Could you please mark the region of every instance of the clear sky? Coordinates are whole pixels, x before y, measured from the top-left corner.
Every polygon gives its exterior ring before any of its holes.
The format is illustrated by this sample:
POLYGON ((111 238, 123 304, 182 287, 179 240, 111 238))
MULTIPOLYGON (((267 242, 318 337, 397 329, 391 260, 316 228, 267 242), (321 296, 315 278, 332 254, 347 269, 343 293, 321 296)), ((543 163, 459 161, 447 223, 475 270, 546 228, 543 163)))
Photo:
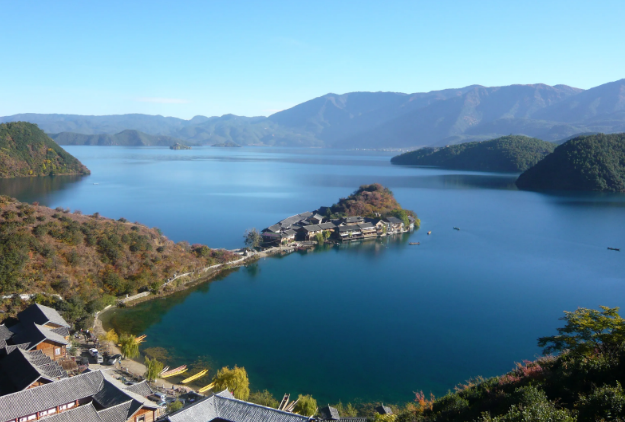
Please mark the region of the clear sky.
POLYGON ((547 0, 451 1, 248 1, 28 1, 0 0, 1 31, 0 92, 0 115, 31 112, 40 113, 99 114, 145 113, 189 118, 195 115, 267 115, 330 92, 375 91, 419 92, 479 84, 487 86, 536 83, 559 84, 588 88, 625 77, 625 35, 623 31, 624 1, 551 1, 547 0))

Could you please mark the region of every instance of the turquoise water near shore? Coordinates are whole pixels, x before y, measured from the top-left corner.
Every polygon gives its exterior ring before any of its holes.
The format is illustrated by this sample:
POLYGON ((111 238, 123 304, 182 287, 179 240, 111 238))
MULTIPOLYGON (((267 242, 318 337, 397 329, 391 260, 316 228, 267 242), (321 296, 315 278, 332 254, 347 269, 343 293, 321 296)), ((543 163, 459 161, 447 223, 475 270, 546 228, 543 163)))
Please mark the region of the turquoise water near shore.
POLYGON ((275 394, 312 393, 321 403, 358 400, 409 401, 419 389, 439 395, 470 377, 495 375, 511 369, 515 362, 537 356, 536 337, 553 334, 564 309, 624 305, 625 267, 623 253, 607 251, 608 246, 625 247, 625 194, 519 192, 513 184, 516 175, 467 172, 391 166, 388 155, 363 152, 258 148, 171 150, 160 148, 72 147, 66 148, 92 170, 92 177, 0 180, 0 192, 20 199, 137 221, 161 228, 169 238, 231 248, 241 246, 244 229, 265 227, 285 217, 335 202, 364 183, 379 182, 391 188, 402 205, 417 212, 422 221, 421 231, 395 238, 328 248, 264 260, 184 292, 108 314, 112 325, 139 334, 148 334, 145 347, 165 347, 171 355, 170 364, 192 363, 200 358, 214 369, 226 365, 246 366, 254 389, 267 388, 275 394))

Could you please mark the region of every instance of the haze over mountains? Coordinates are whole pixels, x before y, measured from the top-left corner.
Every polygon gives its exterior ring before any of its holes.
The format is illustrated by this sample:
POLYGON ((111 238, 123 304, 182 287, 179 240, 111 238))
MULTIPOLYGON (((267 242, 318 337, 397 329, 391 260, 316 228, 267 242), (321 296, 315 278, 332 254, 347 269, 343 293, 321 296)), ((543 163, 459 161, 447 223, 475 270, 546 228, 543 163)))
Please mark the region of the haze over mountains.
POLYGON ((193 143, 207 145, 229 141, 244 145, 306 146, 346 148, 411 148, 423 146, 438 146, 478 140, 491 139, 510 134, 524 135, 551 141, 556 141, 581 133, 601 132, 606 133, 625 132, 625 79, 586 90, 560 85, 550 86, 542 84, 489 87, 474 85, 463 88, 412 94, 381 92, 357 92, 340 95, 328 94, 266 117, 243 117, 229 114, 219 117, 197 116, 189 120, 167 117, 136 114, 104 116, 62 115, 52 114, 22 114, 0 117, 0 122, 27 121, 38 124, 47 133, 71 132, 83 134, 116 134, 125 130, 136 130, 152 135, 173 137, 193 143))

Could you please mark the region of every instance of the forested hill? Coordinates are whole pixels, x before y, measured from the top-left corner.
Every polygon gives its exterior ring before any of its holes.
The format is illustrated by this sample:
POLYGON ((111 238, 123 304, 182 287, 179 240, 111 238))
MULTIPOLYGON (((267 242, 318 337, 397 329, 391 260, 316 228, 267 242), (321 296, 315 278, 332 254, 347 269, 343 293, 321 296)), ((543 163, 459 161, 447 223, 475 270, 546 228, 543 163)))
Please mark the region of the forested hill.
POLYGON ((625 133, 608 135, 601 134, 577 137, 557 147, 554 152, 533 167, 521 174, 516 183, 519 188, 530 190, 565 190, 625 192, 625 133))
POLYGON ((488 141, 478 142, 472 142, 440 148, 424 148, 399 155, 391 159, 392 164, 403 165, 414 165, 435 166, 450 169, 505 172, 522 172, 533 166, 554 150, 556 146, 554 144, 537 139, 523 136, 514 136, 510 135, 488 141))
MULTIPOLYGON (((115 301, 115 297, 150 289, 158 290, 162 283, 173 275, 232 260, 239 257, 225 250, 214 250, 202 245, 190 245, 185 242, 175 243, 161 234, 160 230, 129 222, 122 218, 117 221, 95 215, 83 215, 77 210, 72 213, 61 208, 51 209, 34 203, 30 205, 5 196, 0 196, 0 295, 19 293, 36 293, 59 294, 66 300, 59 302, 53 296, 45 296, 53 302, 47 304, 63 311, 68 320, 72 322, 80 321, 91 313, 115 301)), ((0 309, 10 315, 20 309, 9 308, 11 300, 0 303, 0 309)))
POLYGON ((408 216, 414 217, 416 227, 418 228, 420 221, 414 211, 403 209, 389 189, 377 183, 369 185, 362 185, 354 192, 346 198, 340 198, 339 202, 331 206, 325 208, 325 214, 331 218, 351 216, 376 217, 388 217, 393 216, 402 219, 405 225, 409 226, 408 216))
POLYGON ((39 176, 89 174, 90 172, 81 162, 64 150, 47 136, 37 125, 25 122, 15 122, 11 123, 0 124, 0 178, 39 176))
POLYGON ((178 143, 183 144, 188 144, 177 138, 159 135, 151 135, 135 130, 125 130, 116 134, 101 134, 91 135, 68 132, 63 132, 56 134, 51 134, 50 137, 60 145, 76 145, 125 146, 170 146, 178 143))

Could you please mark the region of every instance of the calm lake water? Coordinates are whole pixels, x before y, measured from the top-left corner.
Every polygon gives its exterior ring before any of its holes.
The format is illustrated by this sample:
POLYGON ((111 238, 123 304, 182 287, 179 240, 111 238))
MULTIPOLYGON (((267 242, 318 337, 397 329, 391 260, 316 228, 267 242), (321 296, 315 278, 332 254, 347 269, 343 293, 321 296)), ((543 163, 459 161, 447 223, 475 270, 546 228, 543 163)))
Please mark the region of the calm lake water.
POLYGON ((607 251, 608 246, 625 248, 625 195, 521 192, 514 187, 515 175, 465 172, 391 166, 388 155, 342 151, 247 148, 228 149, 196 148, 190 151, 173 151, 164 148, 66 147, 93 171, 90 177, 80 178, 65 177, 0 181, 0 193, 54 207, 61 206, 115 218, 123 217, 161 228, 168 238, 229 248, 241 247, 245 229, 266 227, 290 215, 332 204, 365 183, 379 182, 391 188, 402 205, 417 212, 422 222, 421 230, 402 237, 268 259, 182 293, 109 314, 110 325, 148 336, 144 347, 166 347, 171 365, 203 361, 213 369, 236 364, 246 367, 254 389, 268 389, 278 396, 286 392, 313 394, 322 404, 360 400, 381 400, 392 404, 413 399, 413 390, 440 395, 470 377, 496 375, 511 369, 516 361, 537 357, 536 338, 554 333, 563 311, 581 307, 625 306, 625 265, 623 253, 607 251), (410 246, 407 242, 420 241, 421 246, 410 246))

